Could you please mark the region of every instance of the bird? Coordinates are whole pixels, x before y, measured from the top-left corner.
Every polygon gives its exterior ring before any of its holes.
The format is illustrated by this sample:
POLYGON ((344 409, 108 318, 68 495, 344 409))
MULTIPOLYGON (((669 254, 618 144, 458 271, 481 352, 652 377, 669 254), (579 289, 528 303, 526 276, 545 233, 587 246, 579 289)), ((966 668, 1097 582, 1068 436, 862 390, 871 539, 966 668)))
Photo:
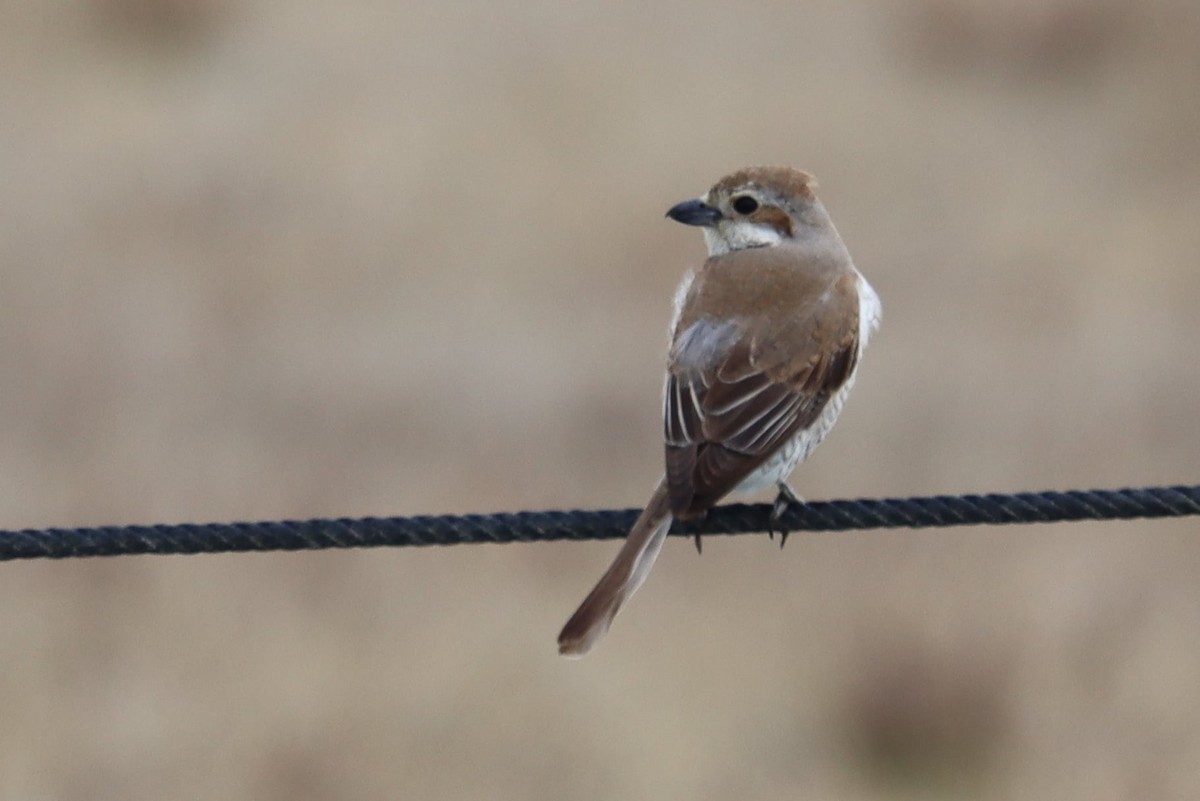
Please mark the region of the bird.
POLYGON ((771 515, 772 530, 790 504, 803 503, 785 481, 832 429, 854 384, 862 354, 882 315, 879 296, 856 268, 816 191, 817 183, 812 174, 789 167, 745 167, 721 178, 701 197, 676 204, 665 213, 669 219, 702 229, 708 259, 685 275, 676 291, 663 399, 665 473, 609 568, 564 626, 557 640, 560 655, 581 658, 605 635, 618 612, 645 581, 674 519, 698 519, 730 492, 753 492, 774 486, 779 491, 771 515))

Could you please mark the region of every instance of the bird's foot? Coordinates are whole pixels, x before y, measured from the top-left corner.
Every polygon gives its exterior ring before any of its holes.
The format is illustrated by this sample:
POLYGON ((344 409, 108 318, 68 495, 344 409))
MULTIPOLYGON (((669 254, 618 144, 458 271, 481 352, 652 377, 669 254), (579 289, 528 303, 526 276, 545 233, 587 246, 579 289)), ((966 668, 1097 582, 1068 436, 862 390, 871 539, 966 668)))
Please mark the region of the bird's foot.
POLYGON ((705 522, 708 519, 707 510, 699 515, 691 519, 695 520, 696 532, 693 536, 694 544, 698 555, 702 555, 702 535, 704 534, 705 522))
POLYGON ((776 529, 781 535, 780 546, 781 550, 785 544, 790 532, 781 525, 781 521, 789 506, 794 504, 800 506, 805 504, 804 499, 794 493, 787 483, 781 481, 778 485, 779 491, 768 520, 768 535, 773 542, 776 529))

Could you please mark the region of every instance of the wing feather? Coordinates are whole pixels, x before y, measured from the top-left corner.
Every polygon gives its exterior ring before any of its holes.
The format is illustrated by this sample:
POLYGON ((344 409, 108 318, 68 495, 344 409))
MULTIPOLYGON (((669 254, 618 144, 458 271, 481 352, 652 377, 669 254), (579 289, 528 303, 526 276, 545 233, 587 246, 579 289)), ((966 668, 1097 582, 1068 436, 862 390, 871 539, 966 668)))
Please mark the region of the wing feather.
POLYGON ((797 434, 817 420, 833 393, 851 377, 858 354, 857 289, 840 282, 816 302, 779 320, 768 316, 734 321, 699 315, 677 334, 668 371, 664 412, 668 490, 674 515, 696 517, 728 493, 797 434))

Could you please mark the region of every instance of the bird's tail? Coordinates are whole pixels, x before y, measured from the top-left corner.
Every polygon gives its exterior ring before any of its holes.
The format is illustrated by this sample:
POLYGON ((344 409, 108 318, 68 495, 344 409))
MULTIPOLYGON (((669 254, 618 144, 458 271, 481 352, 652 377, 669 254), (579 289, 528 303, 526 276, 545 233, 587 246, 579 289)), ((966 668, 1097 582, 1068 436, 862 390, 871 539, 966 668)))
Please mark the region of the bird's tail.
POLYGON ((631 530, 624 544, 611 565, 563 628, 558 638, 559 654, 572 658, 582 657, 606 634, 614 618, 625 603, 645 581, 661 548, 672 522, 672 517, 665 479, 660 484, 631 530))

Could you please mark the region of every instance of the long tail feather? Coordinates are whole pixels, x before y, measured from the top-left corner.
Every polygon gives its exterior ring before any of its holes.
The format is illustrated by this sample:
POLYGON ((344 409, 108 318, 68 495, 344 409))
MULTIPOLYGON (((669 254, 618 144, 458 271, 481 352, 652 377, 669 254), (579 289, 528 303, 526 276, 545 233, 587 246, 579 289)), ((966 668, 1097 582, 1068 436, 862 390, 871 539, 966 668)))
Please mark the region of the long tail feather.
POLYGON ((605 635, 618 612, 647 578, 673 521, 665 479, 658 487, 641 515, 632 528, 623 546, 606 572, 565 625, 558 637, 559 654, 573 658, 582 657, 605 635))

